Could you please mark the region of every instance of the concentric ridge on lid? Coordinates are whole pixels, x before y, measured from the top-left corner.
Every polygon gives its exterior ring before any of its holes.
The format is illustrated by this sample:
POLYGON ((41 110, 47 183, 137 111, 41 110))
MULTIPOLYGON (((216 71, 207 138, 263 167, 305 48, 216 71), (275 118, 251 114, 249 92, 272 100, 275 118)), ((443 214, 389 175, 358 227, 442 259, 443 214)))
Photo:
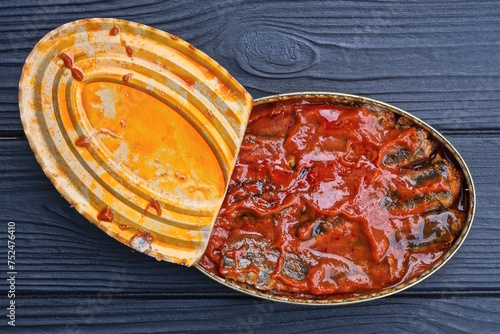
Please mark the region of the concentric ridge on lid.
POLYGON ((189 265, 195 264, 204 252, 214 220, 220 207, 238 152, 252 105, 252 97, 220 65, 190 44, 173 35, 140 24, 114 19, 86 19, 66 24, 47 34, 35 47, 26 60, 19 86, 20 113, 26 135, 40 165, 60 193, 86 218, 122 243, 158 259, 189 265))

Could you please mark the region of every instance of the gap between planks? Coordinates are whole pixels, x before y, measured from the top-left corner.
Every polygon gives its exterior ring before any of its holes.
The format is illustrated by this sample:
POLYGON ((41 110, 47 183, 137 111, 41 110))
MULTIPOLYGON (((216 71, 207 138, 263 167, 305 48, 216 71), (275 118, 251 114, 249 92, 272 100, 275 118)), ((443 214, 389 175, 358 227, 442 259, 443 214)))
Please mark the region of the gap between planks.
MULTIPOLYGON (((114 299, 139 299, 158 300, 195 299, 244 299, 263 300, 263 299, 230 290, 226 293, 222 293, 215 295, 210 293, 196 292, 192 293, 188 292, 172 293, 153 292, 145 293, 115 293, 111 292, 107 293, 103 292, 74 293, 32 292, 24 292, 16 294, 16 298, 21 299, 47 299, 60 298, 64 299, 75 298, 80 298, 84 299, 98 295, 110 296, 114 299)), ((425 292, 419 291, 415 293, 407 291, 383 298, 384 299, 423 299, 421 298, 440 300, 438 299, 467 298, 500 298, 500 291, 496 290, 489 291, 485 290, 475 291, 471 289, 460 289, 452 291, 431 291, 425 292)))

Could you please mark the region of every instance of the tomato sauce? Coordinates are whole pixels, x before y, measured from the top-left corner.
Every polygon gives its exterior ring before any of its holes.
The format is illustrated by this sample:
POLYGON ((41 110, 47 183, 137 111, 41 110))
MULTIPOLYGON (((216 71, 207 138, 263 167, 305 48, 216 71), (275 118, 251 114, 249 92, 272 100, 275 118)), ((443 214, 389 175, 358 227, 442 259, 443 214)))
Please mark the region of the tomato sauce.
POLYGON ((70 69, 72 74, 73 78, 78 81, 83 81, 84 79, 84 75, 82 70, 78 67, 74 66, 74 56, 70 54, 64 53, 63 53, 58 56, 63 60, 63 61, 66 68, 70 69))
POLYGON ((162 214, 162 210, 160 201, 154 198, 148 203, 148 204, 145 209, 145 211, 148 211, 149 208, 151 208, 155 210, 158 216, 161 216, 162 214))
POLYGON ((236 282, 279 295, 297 295, 324 298, 363 295, 397 285, 421 274, 439 260, 462 230, 467 209, 464 205, 463 176, 453 159, 430 134, 407 119, 380 108, 347 106, 313 100, 293 99, 254 106, 224 202, 214 226, 209 244, 200 265, 217 275, 236 282))
POLYGON ((102 210, 100 211, 97 217, 97 219, 102 221, 109 222, 113 222, 114 218, 114 214, 112 210, 109 206, 107 206, 102 210))

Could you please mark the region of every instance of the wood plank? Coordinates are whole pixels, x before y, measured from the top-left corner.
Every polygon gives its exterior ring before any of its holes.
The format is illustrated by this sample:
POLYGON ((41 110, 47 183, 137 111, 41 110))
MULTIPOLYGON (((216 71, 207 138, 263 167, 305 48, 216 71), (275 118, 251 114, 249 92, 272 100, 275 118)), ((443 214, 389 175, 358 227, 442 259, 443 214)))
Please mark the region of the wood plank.
POLYGON ((63 23, 86 17, 117 17, 140 22, 168 31, 188 40, 220 62, 256 97, 278 93, 309 90, 324 91, 337 91, 364 95, 392 103, 410 111, 442 130, 462 131, 468 129, 500 130, 496 109, 500 95, 500 2, 490 1, 442 3, 384 1, 373 3, 353 1, 317 1, 309 3, 276 1, 243 2, 225 1, 180 1, 168 2, 149 0, 132 6, 126 1, 119 2, 91 1, 65 3, 49 2, 43 5, 37 1, 10 1, 0 14, 0 136, 14 136, 22 133, 17 103, 17 87, 23 62, 37 41, 46 33, 63 23))
MULTIPOLYGON (((361 332, 454 333, 499 333, 500 311, 500 200, 498 170, 500 159, 500 117, 498 113, 500 94, 500 2, 495 0, 443 0, 438 2, 381 0, 369 2, 354 0, 292 2, 281 0, 265 1, 218 0, 210 1, 182 0, 105 1, 99 0, 66 1, 15 0, 2 2, 0 14, 0 188, 0 227, 10 220, 17 223, 17 328, 24 333, 154 333, 177 332, 210 333, 357 333, 361 332), (43 174, 23 137, 17 104, 18 82, 24 60, 37 41, 48 32, 61 24, 85 17, 115 17, 140 22, 175 34, 189 41, 221 63, 256 97, 278 93, 309 90, 336 91, 364 95, 394 104, 413 113, 445 133, 466 159, 476 182, 478 201, 476 220, 464 245, 449 263, 426 281, 400 294, 377 301, 346 307, 309 307, 266 302, 240 294, 210 280, 195 269, 156 261, 113 240, 83 218, 61 197, 43 174)), ((0 233, 0 248, 6 248, 6 233, 0 233)), ((6 280, 0 280, 0 289, 6 292, 6 280)), ((5 322, 0 322, 0 332, 4 332, 5 322)))
MULTIPOLYGON (((96 293, 100 291, 119 290, 123 293, 170 296, 235 296, 239 294, 212 281, 195 269, 159 262, 147 256, 135 252, 109 237, 81 216, 62 198, 44 175, 25 140, 0 140, 0 193, 2 197, 0 216, 3 222, 14 221, 17 225, 17 259, 19 294, 24 295, 71 293, 96 293)), ((457 136, 448 136, 468 162, 476 183, 478 198, 477 213, 473 227, 464 245, 450 262, 429 279, 406 292, 405 296, 471 294, 494 294, 500 292, 500 227, 497 223, 500 215, 500 182, 497 171, 500 160, 500 137, 472 138, 457 136)), ((0 248, 6 245, 6 234, 0 234, 0 248)), ((6 282, 1 280, 0 287, 4 287, 6 282)))
POLYGON ((112 295, 97 295, 84 299, 77 298, 21 299, 16 300, 17 310, 16 326, 24 333, 56 332, 73 333, 175 333, 179 332, 196 333, 295 333, 356 333, 365 332, 376 333, 380 332, 411 333, 497 333, 500 325, 500 298, 466 298, 458 296, 452 299, 441 298, 433 299, 418 298, 409 300, 403 298, 391 297, 378 301, 345 307, 318 307, 289 305, 251 299, 208 299, 204 300, 174 299, 170 300, 156 299, 118 298, 112 295))

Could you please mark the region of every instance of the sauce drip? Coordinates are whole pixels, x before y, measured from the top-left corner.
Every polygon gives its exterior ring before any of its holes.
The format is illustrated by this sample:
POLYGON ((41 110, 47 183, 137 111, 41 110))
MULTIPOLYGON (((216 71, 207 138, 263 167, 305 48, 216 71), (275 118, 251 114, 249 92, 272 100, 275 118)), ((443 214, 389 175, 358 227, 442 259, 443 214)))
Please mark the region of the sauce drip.
POLYGON ((75 140, 75 145, 79 147, 87 147, 89 146, 91 142, 91 138, 89 137, 82 136, 75 140))
POLYGON ((125 49, 127 55, 131 58, 133 58, 134 51, 133 50, 131 46, 127 45, 126 41, 120 36, 120 43, 125 49))
POLYGON ((119 26, 115 25, 114 26, 110 31, 109 34, 111 36, 115 36, 119 34, 120 30, 119 26))
POLYGON ((109 222, 113 222, 114 218, 114 214, 112 210, 108 205, 107 207, 100 211, 100 212, 97 217, 98 220, 109 222))
POLYGON ((336 105, 318 101, 296 99, 254 106, 222 207, 214 226, 209 244, 200 265, 217 275, 278 295, 297 295, 324 298, 355 296, 376 292, 412 279, 434 265, 451 245, 463 228, 466 210, 463 206, 463 175, 440 145, 425 131, 409 121, 390 112, 358 107, 336 105))
POLYGON ((77 68, 78 67, 73 67, 71 70, 72 75, 75 80, 79 81, 83 81, 84 77, 84 75, 81 69, 77 68))
POLYGON ((156 211, 158 216, 161 216, 162 212, 162 210, 160 202, 156 199, 152 198, 148 204, 145 209, 146 211, 150 208, 152 208, 156 211))
POLYGON ((60 58, 63 60, 65 67, 69 69, 73 68, 73 65, 74 61, 73 56, 65 53, 63 53, 59 55, 59 59, 60 58))
POLYGON ((133 73, 129 73, 127 74, 122 77, 123 82, 128 83, 129 81, 133 75, 133 73))
POLYGON ((128 46, 130 45, 125 45, 125 48, 126 52, 129 57, 133 57, 134 52, 133 51, 132 47, 128 46))
POLYGON ((63 61, 66 68, 70 69, 71 72, 74 79, 78 81, 82 81, 84 80, 84 76, 83 72, 80 67, 75 67, 74 64, 74 56, 70 54, 66 53, 63 53, 58 56, 60 57, 63 61))

